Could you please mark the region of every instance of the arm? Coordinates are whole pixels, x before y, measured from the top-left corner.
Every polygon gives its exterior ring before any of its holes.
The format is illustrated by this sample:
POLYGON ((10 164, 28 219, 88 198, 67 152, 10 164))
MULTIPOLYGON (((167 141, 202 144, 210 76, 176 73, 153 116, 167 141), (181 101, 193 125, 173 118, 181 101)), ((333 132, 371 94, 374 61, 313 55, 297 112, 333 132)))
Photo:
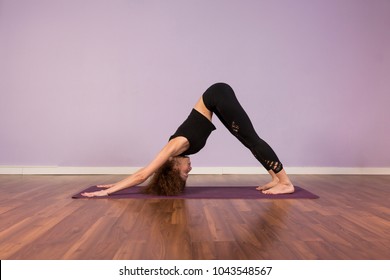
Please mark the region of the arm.
POLYGON ((110 194, 126 188, 132 187, 140 184, 144 182, 160 168, 170 157, 179 155, 189 148, 189 143, 187 139, 183 137, 176 137, 168 142, 164 147, 150 163, 145 167, 139 170, 133 174, 126 178, 118 182, 111 187, 107 189, 95 192, 87 193, 83 193, 82 195, 87 197, 100 196, 106 196, 110 194))

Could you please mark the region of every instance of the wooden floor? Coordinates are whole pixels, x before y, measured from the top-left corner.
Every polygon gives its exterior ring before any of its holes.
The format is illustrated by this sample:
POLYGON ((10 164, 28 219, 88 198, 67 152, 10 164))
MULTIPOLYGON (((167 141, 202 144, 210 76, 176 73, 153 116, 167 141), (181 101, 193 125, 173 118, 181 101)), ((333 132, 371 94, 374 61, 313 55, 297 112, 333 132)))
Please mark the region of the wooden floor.
MULTIPOLYGON (((321 175, 291 176, 294 183, 320 196, 320 199, 310 200, 303 199, 285 200, 167 200, 161 199, 129 200, 75 200, 70 197, 88 186, 100 183, 111 183, 124 176, 36 176, 0 175, 0 259, 194 259, 286 259, 333 259, 390 259, 390 176, 327 176, 321 175)), ((237 185, 254 185, 264 183, 269 178, 263 175, 193 175, 189 179, 189 185, 216 185, 220 186, 237 185)))

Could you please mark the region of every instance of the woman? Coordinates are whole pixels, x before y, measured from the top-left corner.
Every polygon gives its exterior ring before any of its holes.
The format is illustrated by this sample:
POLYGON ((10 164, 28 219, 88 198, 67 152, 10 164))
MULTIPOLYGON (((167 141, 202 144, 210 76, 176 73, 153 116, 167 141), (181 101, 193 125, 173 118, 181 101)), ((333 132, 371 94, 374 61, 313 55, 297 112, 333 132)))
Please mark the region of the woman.
POLYGON ((196 104, 188 117, 171 137, 166 145, 157 155, 151 163, 125 179, 114 184, 98 186, 104 190, 82 194, 87 197, 100 196, 106 196, 123 189, 141 184, 153 175, 152 179, 143 191, 147 193, 162 195, 176 195, 183 191, 188 175, 192 168, 188 155, 195 154, 205 146, 207 139, 215 127, 211 122, 213 113, 217 116, 229 131, 245 146, 252 152, 255 157, 271 175, 272 179, 268 184, 256 188, 266 194, 281 194, 294 192, 294 188, 277 156, 270 146, 258 136, 248 116, 238 101, 232 88, 224 83, 217 83, 208 88, 196 104))

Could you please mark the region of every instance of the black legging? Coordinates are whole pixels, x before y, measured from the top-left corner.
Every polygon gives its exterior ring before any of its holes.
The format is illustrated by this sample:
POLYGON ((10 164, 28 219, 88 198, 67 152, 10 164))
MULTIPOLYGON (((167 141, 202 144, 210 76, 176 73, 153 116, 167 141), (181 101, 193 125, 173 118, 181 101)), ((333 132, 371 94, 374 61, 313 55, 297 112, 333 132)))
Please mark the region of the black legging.
POLYGON ((247 114, 238 101, 232 88, 228 85, 224 83, 217 83, 208 88, 203 95, 203 101, 208 109, 217 115, 217 116, 224 125, 240 142, 252 152, 255 157, 268 171, 272 170, 276 173, 280 172, 284 167, 273 150, 267 143, 258 136, 247 114))

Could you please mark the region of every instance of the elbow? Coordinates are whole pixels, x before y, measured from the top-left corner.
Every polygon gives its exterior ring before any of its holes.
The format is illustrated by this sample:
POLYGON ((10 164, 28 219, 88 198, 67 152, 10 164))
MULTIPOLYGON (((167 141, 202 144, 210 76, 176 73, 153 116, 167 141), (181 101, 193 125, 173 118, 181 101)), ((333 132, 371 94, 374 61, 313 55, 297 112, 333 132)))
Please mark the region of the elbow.
POLYGON ((148 177, 144 172, 139 172, 135 174, 134 175, 135 179, 134 177, 135 183, 136 185, 140 184, 144 182, 148 179, 149 175, 148 177))

